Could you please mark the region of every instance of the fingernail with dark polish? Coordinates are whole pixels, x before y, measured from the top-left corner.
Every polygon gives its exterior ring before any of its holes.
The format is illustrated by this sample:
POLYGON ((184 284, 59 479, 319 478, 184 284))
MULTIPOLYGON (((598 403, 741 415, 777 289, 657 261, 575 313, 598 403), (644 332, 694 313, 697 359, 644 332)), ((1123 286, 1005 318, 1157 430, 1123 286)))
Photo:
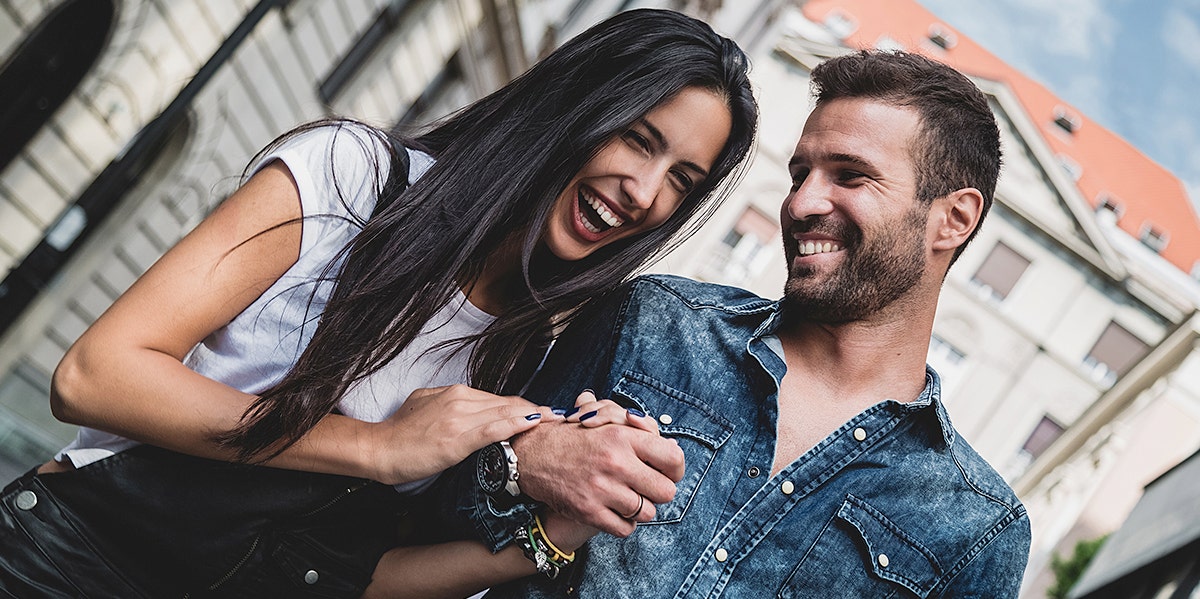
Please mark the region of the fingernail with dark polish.
POLYGON ((553 414, 557 415, 562 416, 566 415, 568 411, 566 408, 554 408, 551 410, 553 414))
POLYGON ((592 411, 587 413, 580 416, 579 421, 581 422, 590 418, 594 416, 599 412, 596 411, 592 411))
POLYGON ((524 418, 528 421, 531 421, 539 419, 542 417, 540 413, 533 413, 528 415, 524 418))
POLYGON ((596 395, 595 394, 594 390, 590 388, 587 388, 583 390, 582 393, 590 393, 594 395, 596 395))
POLYGON ((565 417, 569 417, 573 415, 578 412, 580 408, 578 407, 574 407, 569 410, 567 410, 564 414, 565 417))
POLYGON ((646 416, 646 414, 640 410, 635 408, 629 408, 628 413, 636 417, 642 418, 646 416))

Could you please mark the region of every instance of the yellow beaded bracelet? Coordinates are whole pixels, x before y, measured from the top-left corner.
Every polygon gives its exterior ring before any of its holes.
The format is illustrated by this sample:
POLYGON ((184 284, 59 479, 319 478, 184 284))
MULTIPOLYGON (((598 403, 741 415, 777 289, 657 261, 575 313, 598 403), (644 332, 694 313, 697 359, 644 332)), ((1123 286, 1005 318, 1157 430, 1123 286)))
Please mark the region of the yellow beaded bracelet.
POLYGON ((549 538, 543 526, 539 516, 535 514, 534 523, 535 525, 534 530, 547 547, 553 551, 556 557, 569 564, 575 559, 575 551, 568 554, 557 548, 549 538))

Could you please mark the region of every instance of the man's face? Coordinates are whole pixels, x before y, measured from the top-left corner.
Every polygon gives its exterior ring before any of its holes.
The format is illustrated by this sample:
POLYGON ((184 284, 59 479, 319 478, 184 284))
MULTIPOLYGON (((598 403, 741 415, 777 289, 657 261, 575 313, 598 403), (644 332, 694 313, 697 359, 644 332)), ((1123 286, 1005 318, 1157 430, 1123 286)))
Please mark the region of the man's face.
POLYGON ((833 323, 861 320, 894 303, 917 284, 924 273, 927 261, 926 224, 929 209, 915 200, 916 172, 911 150, 921 122, 916 111, 868 99, 836 99, 818 106, 810 116, 789 165, 794 185, 781 210, 781 224, 789 272, 784 299, 810 320, 833 323))

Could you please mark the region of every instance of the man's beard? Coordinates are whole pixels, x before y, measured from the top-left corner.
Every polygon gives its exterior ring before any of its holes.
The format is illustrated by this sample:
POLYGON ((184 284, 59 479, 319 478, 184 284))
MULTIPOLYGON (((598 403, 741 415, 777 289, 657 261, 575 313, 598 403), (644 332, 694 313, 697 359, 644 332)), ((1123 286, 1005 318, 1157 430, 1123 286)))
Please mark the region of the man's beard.
POLYGON ((795 241, 785 244, 790 276, 785 285, 784 302, 790 314, 801 319, 833 324, 862 320, 894 302, 914 287, 921 277, 926 265, 924 242, 927 207, 917 202, 900 222, 867 236, 853 225, 816 222, 795 223, 792 231, 803 232, 834 228, 845 245, 846 261, 822 281, 811 280, 817 270, 811 266, 792 266, 797 250, 795 241))

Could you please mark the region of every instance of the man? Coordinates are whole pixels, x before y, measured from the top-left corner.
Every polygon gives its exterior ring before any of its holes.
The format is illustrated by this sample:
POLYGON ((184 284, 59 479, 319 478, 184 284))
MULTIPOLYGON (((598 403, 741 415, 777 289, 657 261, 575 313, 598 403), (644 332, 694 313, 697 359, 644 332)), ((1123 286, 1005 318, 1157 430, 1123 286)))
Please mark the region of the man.
MULTIPOLYGON (((659 493, 663 481, 594 453, 620 455, 623 438, 642 432, 627 427, 545 424, 513 440, 523 491, 556 509, 622 536, 629 533, 610 521, 625 516, 642 524, 626 540, 600 534, 587 544, 588 553, 556 578, 534 577, 492 592, 500 596, 559 596, 570 590, 586 597, 910 597, 1016 597, 1031 537, 1026 511, 1006 484, 952 428, 941 401, 937 375, 924 364, 940 288, 949 267, 974 234, 990 206, 1000 166, 999 132, 984 96, 967 78, 945 65, 908 53, 863 52, 829 60, 811 73, 817 102, 789 163, 793 186, 780 211, 788 274, 783 300, 769 301, 740 290, 673 277, 643 277, 581 318, 563 334, 527 397, 549 403, 585 388, 657 419, 661 435, 678 443, 687 465, 670 502, 655 507, 636 496, 659 493), (583 513, 578 506, 589 492, 600 496, 598 514, 583 513)), ((481 537, 499 549, 532 517, 528 506, 510 507, 469 487, 458 505, 481 537)))

